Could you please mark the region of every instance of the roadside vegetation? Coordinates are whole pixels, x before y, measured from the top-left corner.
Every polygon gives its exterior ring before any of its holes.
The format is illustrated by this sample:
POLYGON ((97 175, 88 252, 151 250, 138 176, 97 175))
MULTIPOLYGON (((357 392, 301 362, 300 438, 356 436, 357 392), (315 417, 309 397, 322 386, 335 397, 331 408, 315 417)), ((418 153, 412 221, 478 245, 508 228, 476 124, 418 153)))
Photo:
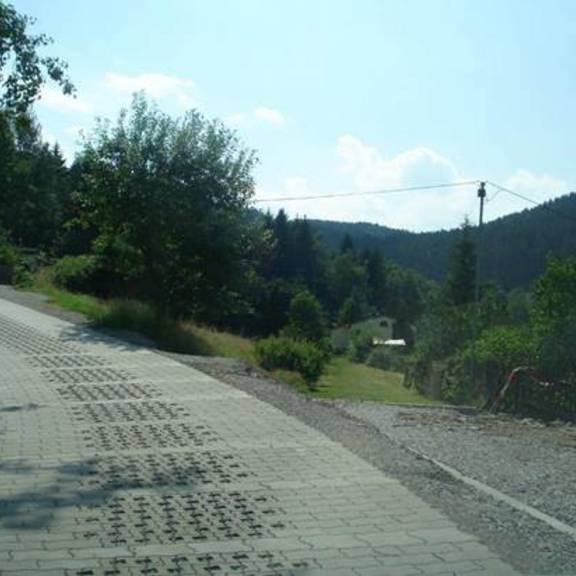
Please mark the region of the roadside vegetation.
POLYGON ((48 295, 55 304, 82 313, 99 325, 140 332, 168 351, 246 358, 321 397, 349 397, 397 402, 424 401, 424 395, 448 402, 479 404, 499 390, 509 371, 525 364, 544 382, 548 381, 563 387, 531 387, 541 399, 553 389, 552 406, 570 410, 576 384, 576 355, 572 344, 576 333, 576 260, 550 259, 547 271, 529 291, 504 292, 498 285, 478 283, 475 230, 465 222, 452 249, 451 267, 445 279, 436 283, 390 261, 379 247, 359 250, 350 236, 344 235, 338 248, 330 248, 305 219, 260 212, 253 208, 255 155, 228 126, 193 109, 176 118, 165 113, 143 93, 134 93, 132 103, 114 119, 101 119, 80 143, 74 161, 68 167, 58 146, 46 143, 32 109, 45 82, 52 81, 67 95, 74 92, 63 62, 36 54, 49 39, 29 33, 29 20, 1 1, 0 101, 0 273, 48 295), (393 319, 393 338, 406 341, 402 353, 375 346, 375 334, 357 328, 364 320, 383 317, 393 319), (349 332, 348 348, 336 351, 331 334, 336 327, 349 332))
POLYGON ((161 316, 149 305, 135 300, 119 299, 103 299, 86 294, 72 292, 53 283, 51 269, 46 268, 39 271, 23 288, 41 293, 49 298, 50 303, 63 309, 82 314, 96 326, 121 331, 127 331, 140 334, 148 338, 161 349, 172 352, 208 356, 217 356, 237 358, 252 361, 254 344, 252 340, 230 333, 196 325, 191 322, 178 321, 165 316, 161 316))

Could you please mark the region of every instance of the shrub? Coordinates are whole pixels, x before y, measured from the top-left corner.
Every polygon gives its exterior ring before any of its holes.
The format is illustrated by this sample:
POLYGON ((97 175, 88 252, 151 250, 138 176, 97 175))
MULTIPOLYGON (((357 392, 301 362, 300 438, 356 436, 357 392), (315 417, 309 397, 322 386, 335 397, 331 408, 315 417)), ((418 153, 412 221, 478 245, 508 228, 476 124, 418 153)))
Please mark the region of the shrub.
POLYGON ((90 255, 80 255, 78 256, 65 256, 56 262, 52 268, 52 279, 55 285, 59 287, 73 292, 96 293, 99 282, 98 277, 102 272, 100 261, 96 256, 90 255))
POLYGON ((366 364, 378 369, 388 371, 403 371, 406 367, 406 357, 403 349, 401 350, 384 346, 376 346, 369 354, 366 360, 366 364))
POLYGON ((255 347, 255 356, 258 364, 267 370, 283 369, 298 372, 310 387, 316 383, 323 373, 327 360, 326 354, 319 348, 311 342, 295 340, 286 336, 268 338, 257 343, 255 347))
POLYGON ((5 234, 0 230, 0 265, 9 267, 13 267, 17 264, 18 260, 18 254, 16 250, 9 242, 5 234))
POLYGON ((360 328, 351 331, 350 336, 350 349, 349 354, 351 359, 356 362, 365 362, 369 355, 373 347, 373 335, 371 331, 360 328))
POLYGON ((22 250, 19 255, 18 260, 14 268, 13 283, 22 288, 29 288, 33 286, 35 282, 35 276, 40 270, 48 265, 49 260, 46 254, 40 251, 26 251, 22 250))

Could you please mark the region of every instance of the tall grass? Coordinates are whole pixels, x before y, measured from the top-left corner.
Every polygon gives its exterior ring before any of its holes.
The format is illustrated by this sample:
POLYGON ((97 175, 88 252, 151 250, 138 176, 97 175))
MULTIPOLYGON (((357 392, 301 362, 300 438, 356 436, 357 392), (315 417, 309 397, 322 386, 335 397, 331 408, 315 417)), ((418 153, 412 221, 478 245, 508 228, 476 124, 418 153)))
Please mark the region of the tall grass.
POLYGON ((54 285, 49 269, 44 269, 35 274, 32 290, 39 292, 47 296, 51 302, 61 308, 82 314, 92 321, 98 322, 106 315, 108 307, 106 303, 99 299, 89 295, 69 292, 54 285))
POLYGON ((183 322, 160 315, 153 307, 148 304, 133 300, 121 299, 102 300, 89 295, 70 292, 54 285, 48 268, 36 274, 33 289, 48 296, 51 302, 62 308, 83 314, 97 326, 120 330, 126 330, 139 333, 149 338, 162 350, 179 353, 208 356, 222 356, 252 360, 253 341, 233 334, 195 325, 190 322, 183 322))
POLYGON ((161 349, 173 352, 200 355, 215 355, 214 347, 206 340, 199 336, 193 327, 161 315, 149 305, 141 302, 132 300, 114 299, 106 303, 107 309, 105 314, 99 319, 98 324, 109 328, 134 331, 146 336, 155 342, 161 349))

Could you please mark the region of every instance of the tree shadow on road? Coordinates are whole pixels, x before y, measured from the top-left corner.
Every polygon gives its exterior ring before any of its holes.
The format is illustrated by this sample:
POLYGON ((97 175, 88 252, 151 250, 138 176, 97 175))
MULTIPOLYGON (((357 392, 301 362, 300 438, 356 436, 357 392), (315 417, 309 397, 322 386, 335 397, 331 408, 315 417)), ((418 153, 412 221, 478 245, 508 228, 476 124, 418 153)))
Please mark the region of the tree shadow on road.
POLYGON ((65 329, 58 339, 64 343, 98 345, 109 347, 111 352, 136 352, 143 349, 154 349, 155 347, 152 341, 145 337, 135 332, 120 330, 115 330, 99 326, 95 324, 88 325, 73 325, 65 329))
POLYGON ((0 464, 0 472, 5 476, 14 476, 14 485, 32 483, 35 487, 43 473, 52 470, 56 478, 43 486, 15 493, 9 497, 0 498, 0 524, 7 529, 38 530, 48 528, 54 521, 57 514, 64 509, 77 506, 106 504, 115 491, 101 486, 87 489, 81 487, 81 480, 95 473, 95 459, 91 459, 68 463, 51 468, 33 466, 25 461, 5 462, 0 464))

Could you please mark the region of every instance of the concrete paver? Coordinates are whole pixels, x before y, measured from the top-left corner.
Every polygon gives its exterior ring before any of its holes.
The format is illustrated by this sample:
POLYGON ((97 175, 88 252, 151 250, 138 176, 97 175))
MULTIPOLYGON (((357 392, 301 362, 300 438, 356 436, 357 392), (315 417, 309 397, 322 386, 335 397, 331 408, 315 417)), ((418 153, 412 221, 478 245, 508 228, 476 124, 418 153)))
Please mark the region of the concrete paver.
POLYGON ((271 406, 191 368, 153 352, 130 345, 0 299, 0 574, 62 574, 78 576, 124 574, 244 574, 262 575, 377 574, 514 574, 513 570, 475 539, 395 481, 314 429, 271 406))

